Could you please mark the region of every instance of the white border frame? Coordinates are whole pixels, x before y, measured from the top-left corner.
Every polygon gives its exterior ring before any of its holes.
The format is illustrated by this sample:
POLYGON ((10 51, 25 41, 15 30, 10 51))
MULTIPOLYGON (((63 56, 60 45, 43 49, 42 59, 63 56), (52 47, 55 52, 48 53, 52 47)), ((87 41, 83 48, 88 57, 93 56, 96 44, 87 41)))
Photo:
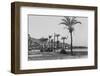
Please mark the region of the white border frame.
POLYGON ((21 70, 30 69, 36 69, 51 68, 67 67, 84 66, 94 66, 94 53, 95 55, 94 50, 94 11, 90 10, 92 11, 85 10, 67 9, 62 9, 48 8, 32 7, 21 7, 20 10, 20 19, 21 17, 20 22, 20 45, 21 43, 20 48, 21 46, 20 51, 20 68, 21 70), (45 15, 55 15, 66 16, 66 14, 70 16, 84 16, 88 17, 88 58, 86 59, 74 59, 68 60, 70 59, 64 60, 54 60, 38 61, 28 61, 28 40, 27 36, 28 32, 28 27, 27 23, 28 25, 27 16, 29 14, 45 15))

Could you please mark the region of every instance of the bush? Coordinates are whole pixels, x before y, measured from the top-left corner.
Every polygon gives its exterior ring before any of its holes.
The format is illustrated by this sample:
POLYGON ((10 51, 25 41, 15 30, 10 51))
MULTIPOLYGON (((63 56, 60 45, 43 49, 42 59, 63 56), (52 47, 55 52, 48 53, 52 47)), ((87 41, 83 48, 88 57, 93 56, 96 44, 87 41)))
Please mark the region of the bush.
POLYGON ((62 54, 66 54, 68 53, 64 50, 66 49, 61 49, 60 53, 62 54))

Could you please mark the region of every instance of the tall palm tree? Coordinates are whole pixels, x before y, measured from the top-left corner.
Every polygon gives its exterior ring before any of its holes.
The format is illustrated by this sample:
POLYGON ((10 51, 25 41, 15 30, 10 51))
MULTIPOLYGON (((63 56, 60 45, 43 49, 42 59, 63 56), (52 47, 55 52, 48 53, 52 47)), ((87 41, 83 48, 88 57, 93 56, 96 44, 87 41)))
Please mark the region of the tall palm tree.
POLYGON ((55 36, 56 34, 54 32, 54 53, 55 51, 55 36))
POLYGON ((52 36, 50 34, 49 37, 49 43, 48 41, 49 46, 48 51, 51 52, 52 51, 51 48, 51 40, 52 36))
POLYGON ((74 25, 79 23, 80 25, 81 23, 79 20, 78 22, 75 16, 64 16, 64 19, 61 20, 63 21, 59 24, 62 24, 66 26, 65 29, 66 27, 69 31, 71 39, 71 48, 70 46, 71 50, 71 55, 73 55, 72 45, 73 47, 72 43, 73 41, 72 37, 72 33, 74 30, 73 24, 74 25))
POLYGON ((51 48, 53 52, 53 48, 54 44, 53 46, 54 41, 55 40, 51 39, 51 48))
POLYGON ((49 47, 50 49, 50 45, 52 36, 50 34, 49 36, 49 47))
POLYGON ((59 38, 60 34, 56 34, 55 36, 57 37, 57 49, 59 46, 59 38))

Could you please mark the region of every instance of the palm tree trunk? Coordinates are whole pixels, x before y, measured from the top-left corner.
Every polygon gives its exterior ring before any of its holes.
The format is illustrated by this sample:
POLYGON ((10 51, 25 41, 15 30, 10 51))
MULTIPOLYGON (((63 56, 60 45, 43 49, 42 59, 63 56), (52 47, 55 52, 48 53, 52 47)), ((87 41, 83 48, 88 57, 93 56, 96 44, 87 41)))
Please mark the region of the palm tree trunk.
POLYGON ((49 39, 49 49, 50 47, 50 37, 49 39))
POLYGON ((71 41, 71 55, 73 55, 73 46, 72 42, 73 42, 72 36, 72 32, 70 33, 71 41))
POLYGON ((57 37, 57 49, 58 47, 58 35, 57 37))
POLYGON ((63 41, 63 49, 65 49, 65 38, 63 41))
POLYGON ((54 53, 55 51, 55 32, 54 34, 54 53))
POLYGON ((64 48, 64 38, 63 40, 63 50, 64 48))

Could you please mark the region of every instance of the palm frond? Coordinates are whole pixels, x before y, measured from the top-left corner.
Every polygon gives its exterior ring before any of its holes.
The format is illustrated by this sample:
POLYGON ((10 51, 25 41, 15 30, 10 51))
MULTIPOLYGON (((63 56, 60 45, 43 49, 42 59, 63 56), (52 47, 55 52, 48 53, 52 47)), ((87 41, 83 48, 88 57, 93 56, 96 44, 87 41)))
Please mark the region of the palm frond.
POLYGON ((69 25, 70 25, 71 18, 68 16, 64 16, 69 25))
POLYGON ((71 27, 74 25, 79 23, 80 25, 81 23, 81 22, 76 20, 77 17, 73 16, 64 16, 65 19, 62 19, 63 22, 59 23, 64 25, 68 27, 64 27, 66 30, 66 28, 70 31, 68 32, 73 32, 74 31, 74 27, 71 27))
POLYGON ((73 23, 74 24, 79 24, 77 23, 81 24, 82 23, 78 21, 73 23))
POLYGON ((66 23, 67 25, 68 23, 68 21, 66 19, 62 19, 62 21, 66 23))
POLYGON ((71 25, 74 25, 80 23, 81 25, 81 22, 76 20, 76 17, 73 17, 71 21, 71 25))
POLYGON ((59 23, 62 24, 66 26, 70 26, 66 23, 64 22, 59 23))
POLYGON ((73 15, 72 20, 76 20, 76 16, 74 16, 73 15))
POLYGON ((77 21, 75 16, 73 17, 72 18, 71 23, 73 23, 73 22, 77 21))

